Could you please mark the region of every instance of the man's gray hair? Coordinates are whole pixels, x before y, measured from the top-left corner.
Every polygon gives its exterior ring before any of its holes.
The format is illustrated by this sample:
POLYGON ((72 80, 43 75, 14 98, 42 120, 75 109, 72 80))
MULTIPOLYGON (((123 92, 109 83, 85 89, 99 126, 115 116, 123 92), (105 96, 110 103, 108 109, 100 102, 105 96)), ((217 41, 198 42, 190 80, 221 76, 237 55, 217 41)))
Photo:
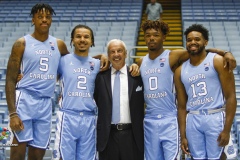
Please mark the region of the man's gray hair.
POLYGON ((127 48, 125 43, 123 43, 125 42, 119 39, 114 39, 110 40, 107 44, 106 49, 107 47, 107 53, 109 49, 109 45, 114 42, 118 42, 122 43, 122 44, 124 47, 125 52, 127 53, 127 48))

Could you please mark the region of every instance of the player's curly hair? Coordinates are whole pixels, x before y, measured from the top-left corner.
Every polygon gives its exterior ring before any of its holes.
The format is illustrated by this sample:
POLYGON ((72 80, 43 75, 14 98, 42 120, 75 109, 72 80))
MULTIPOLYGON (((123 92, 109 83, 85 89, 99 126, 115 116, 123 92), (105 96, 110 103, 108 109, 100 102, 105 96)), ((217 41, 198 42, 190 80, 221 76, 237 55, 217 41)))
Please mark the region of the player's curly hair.
POLYGON ((194 24, 190 26, 185 30, 184 34, 187 40, 187 36, 190 32, 195 31, 199 32, 203 35, 204 39, 208 41, 209 39, 209 32, 207 28, 206 30, 205 26, 204 28, 202 24, 194 24))
POLYGON ((72 48, 72 41, 74 37, 75 30, 79 28, 84 28, 90 30, 92 42, 91 48, 93 46, 95 46, 94 41, 94 37, 93 30, 89 27, 88 26, 79 24, 80 25, 76 25, 73 29, 71 33, 71 40, 70 45, 72 48))
POLYGON ((150 20, 146 20, 142 25, 141 27, 144 32, 145 33, 147 29, 154 29, 158 31, 161 30, 161 31, 166 37, 170 32, 170 30, 168 24, 160 20, 156 20, 154 21, 150 20))
POLYGON ((44 10, 42 9, 45 8, 45 10, 50 12, 51 15, 55 14, 53 15, 57 15, 56 14, 52 7, 49 5, 45 3, 37 3, 37 4, 33 6, 31 11, 30 16, 32 16, 39 11, 40 11, 44 10))

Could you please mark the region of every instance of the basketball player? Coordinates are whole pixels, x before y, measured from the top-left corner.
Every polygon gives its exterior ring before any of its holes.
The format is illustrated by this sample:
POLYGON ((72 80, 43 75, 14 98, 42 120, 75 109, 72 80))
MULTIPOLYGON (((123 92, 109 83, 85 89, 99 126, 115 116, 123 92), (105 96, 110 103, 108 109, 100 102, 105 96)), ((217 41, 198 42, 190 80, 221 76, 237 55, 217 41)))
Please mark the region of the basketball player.
POLYGON ((13 139, 11 143, 17 144, 17 147, 11 147, 10 156, 11 160, 17 159, 18 160, 25 160, 26 148, 28 144, 28 159, 34 159, 39 160, 43 158, 50 138, 51 124, 51 115, 52 107, 51 98, 54 92, 57 73, 57 68, 61 55, 68 53, 67 47, 63 41, 49 35, 49 30, 52 20, 52 16, 55 12, 50 5, 41 3, 33 6, 31 11, 32 23, 34 26, 34 31, 31 35, 27 35, 19 39, 14 43, 10 57, 8 62, 6 78, 6 95, 9 113, 11 130, 13 131, 14 135, 13 139), (18 73, 22 64, 21 70, 25 76, 16 85, 18 73))
POLYGON ((96 124, 96 105, 93 99, 94 86, 95 78, 97 74, 100 70, 100 61, 89 56, 88 54, 90 46, 94 46, 94 40, 93 31, 88 26, 82 25, 78 25, 74 27, 71 33, 71 43, 74 47, 74 53, 64 56, 61 58, 59 66, 58 71, 62 85, 62 89, 63 93, 62 98, 62 102, 60 110, 57 114, 58 117, 57 122, 57 127, 56 134, 55 145, 53 153, 53 159, 60 159, 60 158, 64 160, 69 159, 94 159, 96 152, 96 130, 95 132, 96 124))
MULTIPOLYGON (((168 25, 164 22, 159 20, 155 21, 147 20, 142 25, 142 29, 144 32, 144 37, 146 44, 148 47, 148 54, 144 58, 140 60, 139 65, 141 65, 140 70, 141 75, 143 80, 144 88, 144 95, 146 106, 146 112, 144 120, 144 141, 145 149, 144 147, 145 156, 146 160, 169 160, 180 159, 179 148, 179 131, 177 117, 177 109, 175 100, 175 96, 173 79, 173 75, 175 70, 181 63, 189 58, 187 51, 183 50, 164 50, 163 43, 169 33, 169 29, 168 25)), ((224 57, 228 59, 228 62, 233 62, 233 69, 235 66, 236 62, 232 56, 231 53, 227 53, 224 57)), ((217 50, 220 54, 224 55, 224 51, 217 50)), ((230 65, 230 71, 232 68, 230 63, 230 65)))
MULTIPOLYGON (((193 24, 184 32, 186 39, 186 47, 190 57, 190 59, 185 62, 176 70, 174 79, 176 85, 178 105, 178 113, 180 130, 181 140, 181 148, 186 154, 190 153, 193 159, 220 159, 224 148, 229 142, 231 127, 236 110, 236 105, 235 82, 233 73, 228 71, 223 65, 224 62, 223 57, 213 53, 207 53, 205 49, 207 45, 209 35, 208 30, 199 24, 193 24)), ((228 153, 234 154, 234 149, 232 145, 228 153)))

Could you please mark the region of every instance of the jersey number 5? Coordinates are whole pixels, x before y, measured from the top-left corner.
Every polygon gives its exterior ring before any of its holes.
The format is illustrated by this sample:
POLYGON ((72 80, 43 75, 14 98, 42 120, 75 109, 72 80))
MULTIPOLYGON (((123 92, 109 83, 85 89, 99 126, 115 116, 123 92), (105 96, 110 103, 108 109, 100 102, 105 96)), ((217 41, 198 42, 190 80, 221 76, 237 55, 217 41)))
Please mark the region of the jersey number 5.
POLYGON ((50 60, 49 59, 45 57, 41 57, 40 60, 40 67, 39 68, 40 70, 45 72, 48 71, 48 63, 46 63, 50 60))

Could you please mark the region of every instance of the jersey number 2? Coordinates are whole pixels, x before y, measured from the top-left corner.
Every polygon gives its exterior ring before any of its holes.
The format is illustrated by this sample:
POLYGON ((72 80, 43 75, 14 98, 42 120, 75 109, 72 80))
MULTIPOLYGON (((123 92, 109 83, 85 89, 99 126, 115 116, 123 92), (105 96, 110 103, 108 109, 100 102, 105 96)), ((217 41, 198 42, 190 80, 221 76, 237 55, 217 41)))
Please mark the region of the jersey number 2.
POLYGON ((85 85, 87 81, 85 76, 78 76, 78 80, 77 87, 79 89, 87 90, 85 89, 88 87, 84 86, 85 85))

